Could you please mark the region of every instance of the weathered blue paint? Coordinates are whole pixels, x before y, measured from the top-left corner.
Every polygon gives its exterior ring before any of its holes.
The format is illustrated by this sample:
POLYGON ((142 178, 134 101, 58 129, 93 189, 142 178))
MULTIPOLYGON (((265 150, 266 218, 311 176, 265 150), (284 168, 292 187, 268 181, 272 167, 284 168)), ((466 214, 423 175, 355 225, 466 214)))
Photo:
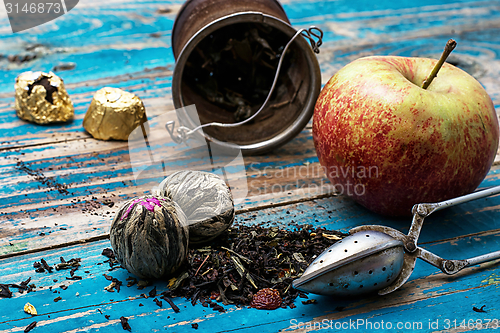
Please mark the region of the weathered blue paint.
MULTIPOLYGON (((242 330, 264 326, 273 331, 292 327, 302 322, 334 322, 369 320, 375 322, 421 322, 425 325, 428 321, 469 318, 478 319, 493 316, 499 311, 498 303, 492 295, 497 292, 500 285, 500 269, 498 265, 485 265, 473 268, 454 277, 447 277, 443 274, 437 275, 437 269, 421 261, 407 284, 393 294, 385 297, 373 296, 362 299, 339 300, 329 297, 308 295, 319 303, 311 305, 302 305, 299 297, 296 309, 266 311, 228 306, 227 313, 219 314, 198 304, 194 307, 187 301, 177 297, 174 301, 181 309, 181 313, 175 314, 165 302, 161 310, 150 298, 144 299, 140 294, 147 294, 155 285, 158 292, 166 291, 166 281, 157 281, 143 290, 138 290, 136 286, 130 287, 122 286, 121 291, 112 293, 103 290, 110 283, 102 275, 107 274, 124 281, 131 275, 121 268, 110 272, 107 264, 96 265, 107 259, 100 254, 103 248, 111 246, 107 240, 91 244, 50 251, 33 255, 1 260, 0 263, 6 273, 1 279, 1 283, 17 283, 29 277, 38 287, 36 292, 25 294, 15 293, 12 299, 0 299, 0 306, 14 310, 0 314, 0 331, 15 327, 25 327, 32 320, 37 320, 42 324, 48 321, 46 328, 52 332, 61 332, 88 327, 100 323, 107 324, 100 331, 113 331, 118 327, 116 322, 109 324, 104 315, 109 314, 111 322, 122 316, 130 317, 133 330, 141 331, 144 327, 163 330, 165 326, 173 326, 180 331, 191 330, 190 324, 198 320, 200 327, 215 332, 223 332, 229 330, 242 330), (31 263, 44 258, 50 264, 59 262, 60 255, 66 259, 82 257, 82 266, 74 273, 83 277, 82 281, 66 281, 69 271, 55 271, 51 273, 35 273, 31 263), (35 305, 40 315, 32 319, 21 310, 26 301, 35 305), (488 314, 475 313, 471 308, 485 306, 488 314), (454 307, 451 313, 448 308, 457 301, 461 306, 454 307), (71 319, 66 317, 77 314, 82 317, 71 319), (61 290, 60 285, 69 286, 66 290, 61 290), (63 299, 57 302, 52 301, 59 296, 63 299), (369 313, 364 313, 363 308, 369 308, 369 313), (218 319, 213 321, 208 318, 218 319)), ((500 248, 499 232, 491 235, 459 238, 453 246, 449 242, 428 244, 423 247, 446 258, 463 258, 483 254, 486 246, 500 248)), ((433 331, 424 325, 422 332, 433 331)))
MULTIPOLYGON (((17 34, 0 34, 0 43, 5 57, 0 58, 0 209, 12 211, 0 216, 0 255, 108 233, 113 214, 84 215, 86 226, 73 225, 69 198, 77 197, 93 203, 92 196, 112 198, 115 203, 111 213, 126 199, 149 190, 118 179, 132 179, 127 147, 121 144, 84 154, 75 148, 95 141, 82 129, 82 120, 95 91, 105 86, 113 86, 134 92, 143 99, 150 116, 173 109, 171 98, 171 83, 174 60, 170 47, 171 30, 177 9, 183 1, 120 1, 120 3, 90 2, 78 6, 62 18, 35 29, 17 34), (27 70, 49 70, 64 61, 77 63, 74 69, 57 73, 63 78, 75 106, 75 119, 67 124, 40 126, 19 120, 14 111, 13 85, 16 76, 27 70), (17 161, 29 158, 31 168, 41 170, 61 183, 69 183, 69 196, 44 187, 15 168, 17 161), (35 60, 19 64, 9 62, 7 56, 37 53, 35 60), (38 226, 39 218, 57 218, 69 215, 67 221, 38 226), (160 15, 155 12, 158 7, 173 7, 173 13, 160 15), (34 52, 25 49, 41 43, 34 52), (60 169, 50 173, 49 167, 60 169)), ((40 321, 35 331, 63 332, 68 331, 122 332, 118 319, 122 315, 129 317, 133 332, 164 331, 192 332, 191 323, 199 320, 199 329, 207 332, 236 331, 261 332, 294 331, 292 320, 305 323, 327 321, 335 324, 368 319, 372 322, 401 323, 422 322, 422 332, 435 331, 429 324, 439 320, 438 330, 445 330, 446 318, 460 325, 463 319, 500 319, 498 303, 499 269, 496 263, 473 268, 455 277, 447 277, 420 260, 408 284, 391 295, 354 300, 342 300, 309 295, 319 302, 313 305, 302 305, 299 298, 296 309, 265 311, 228 307, 228 313, 219 314, 180 299, 175 300, 182 310, 176 315, 164 301, 162 310, 150 299, 140 298, 140 294, 150 290, 123 287, 120 293, 110 293, 102 289, 110 283, 101 275, 107 273, 122 280, 130 275, 123 270, 108 272, 106 265, 96 265, 106 259, 100 255, 103 248, 111 246, 107 240, 0 260, 0 283, 18 283, 30 276, 38 287, 37 292, 0 300, 0 333, 16 328, 20 331, 33 320, 40 321), (85 279, 69 283, 67 270, 44 275, 35 273, 31 264, 43 257, 53 264, 60 258, 82 257, 83 266, 76 272, 85 279), (41 315, 33 319, 21 310, 26 301, 34 304, 41 315), (483 306, 488 313, 473 312, 472 307, 483 306), (66 291, 57 287, 62 283, 69 287, 66 291), (52 301, 57 295, 63 298, 60 302, 52 301)), ((317 25, 326 33, 319 57, 324 81, 348 62, 365 55, 438 56, 448 37, 455 37, 459 45, 455 53, 476 61, 477 77, 486 88, 498 109, 500 105, 500 92, 496 83, 499 76, 500 38, 498 1, 357 1, 291 1, 284 2, 284 7, 295 28, 317 25)), ((283 205, 237 214, 236 223, 275 225, 291 228, 306 223, 346 232, 352 227, 364 224, 384 224, 407 233, 410 218, 387 219, 371 213, 347 198, 334 196, 297 203, 293 201, 307 196, 281 194, 269 197, 254 195, 272 193, 263 183, 267 175, 286 168, 299 168, 306 163, 318 165, 309 129, 283 147, 267 155, 245 159, 254 196, 246 199, 237 209, 253 208, 276 203, 283 205)), ((419 242, 426 248, 445 258, 464 258, 500 249, 499 234, 500 197, 492 197, 448 209, 434 214, 426 220, 419 242)), ((311 180, 296 176, 276 181, 279 185, 310 186, 326 180, 321 176, 311 180)), ((500 168, 494 167, 481 186, 500 185, 500 168)), ((0 29, 8 29, 8 21, 4 16, 0 21, 0 29)), ((167 282, 154 282, 159 291, 165 290, 167 282)), ((159 177, 144 180, 157 183, 159 177)), ((198 160, 194 158, 187 163, 197 164, 198 160)), ((371 331, 360 326, 357 331, 371 331)))

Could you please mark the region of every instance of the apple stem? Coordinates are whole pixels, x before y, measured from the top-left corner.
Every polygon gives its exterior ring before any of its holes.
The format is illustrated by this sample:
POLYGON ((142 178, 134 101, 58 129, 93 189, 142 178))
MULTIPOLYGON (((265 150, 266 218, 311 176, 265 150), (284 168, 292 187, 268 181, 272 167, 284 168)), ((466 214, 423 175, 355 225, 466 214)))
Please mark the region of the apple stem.
POLYGON ((427 89, 435 77, 450 54, 455 48, 457 44, 455 40, 451 39, 449 39, 439 60, 436 64, 429 76, 423 82, 422 87, 423 89, 427 89))

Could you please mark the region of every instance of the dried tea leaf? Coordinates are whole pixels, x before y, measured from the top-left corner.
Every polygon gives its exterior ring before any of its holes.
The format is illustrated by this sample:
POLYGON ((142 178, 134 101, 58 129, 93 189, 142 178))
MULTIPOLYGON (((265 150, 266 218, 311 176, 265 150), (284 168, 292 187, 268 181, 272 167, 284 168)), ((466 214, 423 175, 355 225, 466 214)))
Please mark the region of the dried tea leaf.
POLYGON ((232 256, 231 257, 231 258, 233 261, 238 272, 243 279, 243 277, 245 278, 250 282, 255 289, 259 289, 258 288, 255 283, 251 276, 249 274, 241 263, 238 257, 232 256))
POLYGON ((114 292, 114 289, 116 285, 116 282, 112 281, 114 282, 110 282, 112 283, 106 287, 104 287, 105 290, 109 292, 114 292))
POLYGON ((169 282, 168 286, 170 290, 174 290, 178 288, 185 279, 189 277, 189 275, 187 272, 183 272, 178 278, 169 280, 169 282), (173 282, 171 285, 171 281, 173 281, 173 282))
POLYGON ((482 307, 480 308, 473 307, 473 311, 478 312, 486 313, 487 311, 484 310, 485 305, 482 305, 484 306, 480 306, 482 307))
POLYGON ((37 322, 35 321, 31 323, 24 329, 24 333, 28 333, 30 331, 36 326, 37 322))
POLYGON ((221 246, 221 249, 223 249, 229 252, 234 255, 235 255, 239 258, 248 263, 252 263, 252 260, 249 259, 245 257, 230 249, 223 246, 221 246))
POLYGON ((41 262, 41 263, 44 269, 45 269, 50 273, 52 272, 53 268, 47 264, 47 263, 42 257, 41 262))
POLYGON ((9 298, 13 297, 12 296, 12 293, 9 288, 9 286, 4 284, 0 284, 0 297, 9 298))
POLYGON ((131 328, 128 322, 128 318, 127 318, 123 316, 121 317, 120 318, 121 324, 123 329, 126 330, 131 331, 131 328))
POLYGON ((306 305, 311 304, 315 304, 318 302, 314 299, 308 299, 310 300, 302 301, 302 304, 306 305))
POLYGON ((108 248, 104 248, 106 249, 103 249, 102 254, 103 255, 111 259, 115 259, 115 255, 112 249, 108 248))
POLYGON ((37 315, 37 311, 35 307, 31 304, 30 303, 26 303, 23 309, 25 313, 35 316, 37 315))
POLYGON ((176 304, 168 297, 165 295, 164 294, 161 298, 168 302, 171 307, 176 313, 180 312, 180 310, 176 304))
POLYGON ((293 258, 298 262, 306 262, 306 261, 301 253, 293 253, 293 258))
POLYGON ((143 288, 149 285, 150 284, 149 281, 145 280, 141 280, 137 282, 138 287, 143 288))
POLYGON ((330 240, 341 240, 342 238, 336 235, 334 235, 322 233, 322 236, 330 240))

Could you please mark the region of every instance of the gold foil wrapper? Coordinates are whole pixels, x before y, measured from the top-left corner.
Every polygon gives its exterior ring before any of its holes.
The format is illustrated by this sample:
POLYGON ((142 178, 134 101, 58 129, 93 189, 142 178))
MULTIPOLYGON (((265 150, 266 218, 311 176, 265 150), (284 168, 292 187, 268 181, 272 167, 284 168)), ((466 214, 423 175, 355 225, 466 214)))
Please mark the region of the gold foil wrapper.
POLYGON ((51 72, 48 73, 28 71, 21 74, 17 77, 15 85, 15 107, 18 117, 25 120, 39 124, 46 124, 58 122, 65 122, 72 119, 74 115, 74 107, 65 89, 63 80, 51 72))
POLYGON ((28 314, 34 315, 35 316, 37 315, 37 311, 35 307, 31 304, 30 303, 26 303, 24 306, 23 310, 28 314))
POLYGON ((127 140, 131 132, 140 125, 147 121, 145 108, 140 98, 133 94, 117 88, 105 87, 96 92, 89 108, 84 118, 83 126, 94 138, 104 140, 127 140))

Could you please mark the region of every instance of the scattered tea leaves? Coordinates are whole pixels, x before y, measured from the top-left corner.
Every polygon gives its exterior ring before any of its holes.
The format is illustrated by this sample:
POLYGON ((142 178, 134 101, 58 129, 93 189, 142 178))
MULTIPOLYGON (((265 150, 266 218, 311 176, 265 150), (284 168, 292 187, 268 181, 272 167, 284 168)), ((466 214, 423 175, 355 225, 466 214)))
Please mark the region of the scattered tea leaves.
POLYGON ((4 284, 0 284, 0 297, 7 298, 11 298, 12 296, 12 292, 10 290, 8 285, 4 284))
POLYGON ((122 284, 122 282, 116 278, 113 277, 105 274, 102 275, 109 281, 112 281, 111 284, 104 288, 106 290, 109 292, 114 292, 115 289, 118 292, 120 292, 120 287, 122 284))
POLYGON ((483 306, 480 307, 482 308, 473 307, 473 311, 478 312, 484 313, 488 312, 484 310, 485 306, 484 304, 483 306))
POLYGON ((294 307, 293 303, 300 294, 305 295, 291 286, 293 280, 301 276, 310 263, 327 248, 346 235, 335 231, 327 231, 323 228, 314 228, 309 225, 298 227, 294 230, 287 230, 276 227, 248 226, 239 225, 231 227, 227 232, 202 248, 190 248, 187 262, 179 271, 178 275, 168 281, 169 297, 185 297, 191 300, 193 306, 199 300, 202 305, 207 307, 211 304, 206 300, 212 298, 225 305, 231 304, 248 306, 252 301, 254 295, 258 290, 269 288, 277 290, 282 300, 282 307, 294 307))
POLYGON ((49 266, 47 262, 42 258, 40 262, 41 262, 43 268, 49 272, 50 273, 52 272, 53 268, 54 267, 49 266))
POLYGON ((161 297, 163 299, 169 303, 169 304, 176 313, 180 312, 180 310, 176 304, 164 293, 163 293, 161 297))
POLYGON ((125 280, 128 281, 127 286, 128 287, 130 287, 136 284, 137 283, 137 279, 136 279, 132 277, 129 277, 125 280))
POLYGON ((123 316, 121 317, 120 318, 121 324, 123 329, 126 330, 131 331, 131 328, 128 322, 128 318, 127 318, 123 316))
POLYGON ((308 299, 310 300, 302 301, 302 304, 306 305, 311 304, 315 304, 318 302, 314 299, 308 299))
POLYGON ((67 269, 71 268, 71 272, 72 270, 73 274, 80 265, 81 258, 73 258, 68 261, 65 261, 61 256, 61 263, 55 264, 55 268, 56 270, 67 269))

